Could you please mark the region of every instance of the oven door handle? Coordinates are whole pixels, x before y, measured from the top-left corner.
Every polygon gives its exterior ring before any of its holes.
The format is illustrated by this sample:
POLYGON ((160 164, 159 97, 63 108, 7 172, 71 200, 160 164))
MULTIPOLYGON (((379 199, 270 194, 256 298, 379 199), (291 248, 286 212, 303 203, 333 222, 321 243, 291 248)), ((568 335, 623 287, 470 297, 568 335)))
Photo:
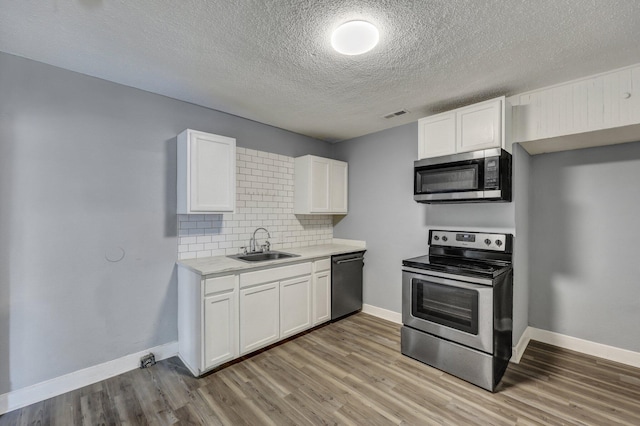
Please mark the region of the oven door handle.
POLYGON ((414 277, 432 281, 433 282, 466 288, 481 288, 492 287, 492 280, 490 279, 465 276, 464 277, 456 276, 452 274, 442 273, 435 271, 426 271, 421 269, 404 266, 402 272, 410 274, 414 277), (465 287, 461 286, 467 281, 471 287, 465 287))

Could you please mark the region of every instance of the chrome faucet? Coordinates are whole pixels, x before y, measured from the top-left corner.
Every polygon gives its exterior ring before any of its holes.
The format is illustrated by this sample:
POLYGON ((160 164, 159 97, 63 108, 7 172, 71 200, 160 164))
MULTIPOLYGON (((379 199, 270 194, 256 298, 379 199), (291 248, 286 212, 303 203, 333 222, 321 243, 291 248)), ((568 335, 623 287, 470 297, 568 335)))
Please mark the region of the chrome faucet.
MULTIPOLYGON (((256 233, 260 230, 264 230, 267 234, 267 238, 271 238, 270 235, 269 231, 265 228, 263 227, 259 227, 254 231, 253 235, 250 240, 250 252, 254 253, 258 251, 257 249, 256 240, 256 233)), ((270 251, 270 242, 267 240, 265 240, 265 244, 262 246, 262 250, 260 251, 266 252, 270 251)))

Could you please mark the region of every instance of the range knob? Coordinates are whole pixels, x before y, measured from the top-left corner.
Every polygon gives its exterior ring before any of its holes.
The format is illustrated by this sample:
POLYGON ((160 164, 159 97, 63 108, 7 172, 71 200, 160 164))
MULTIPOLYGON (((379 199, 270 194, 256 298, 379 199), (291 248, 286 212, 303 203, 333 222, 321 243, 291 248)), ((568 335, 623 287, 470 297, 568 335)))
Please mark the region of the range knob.
POLYGON ((497 240, 496 243, 497 246, 499 247, 503 244, 501 240, 497 240))
POLYGON ((436 235, 432 238, 436 241, 437 241, 441 238, 437 235, 436 235))
POLYGON ((491 240, 487 238, 487 239, 484 240, 484 241, 486 245, 490 245, 491 244, 491 240))
POLYGON ((446 236, 443 236, 442 239, 445 243, 448 239, 446 236))

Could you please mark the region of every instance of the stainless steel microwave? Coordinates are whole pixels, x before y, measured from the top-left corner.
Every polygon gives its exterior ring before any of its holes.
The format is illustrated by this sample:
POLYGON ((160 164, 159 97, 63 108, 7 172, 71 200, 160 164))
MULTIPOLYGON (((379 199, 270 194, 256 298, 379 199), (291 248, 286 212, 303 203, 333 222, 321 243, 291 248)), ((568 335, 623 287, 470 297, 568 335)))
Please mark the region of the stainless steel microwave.
POLYGON ((414 162, 414 200, 421 203, 456 203, 501 201, 508 202, 512 200, 512 161, 511 154, 504 150, 497 148, 419 160, 414 162))

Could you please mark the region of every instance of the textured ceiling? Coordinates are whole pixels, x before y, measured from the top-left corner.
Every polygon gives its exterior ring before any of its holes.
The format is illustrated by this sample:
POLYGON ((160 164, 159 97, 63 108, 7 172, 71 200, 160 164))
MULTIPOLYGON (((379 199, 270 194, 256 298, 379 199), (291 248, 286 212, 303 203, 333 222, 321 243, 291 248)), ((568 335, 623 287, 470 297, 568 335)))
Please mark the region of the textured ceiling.
POLYGON ((305 0, 283 1, 229 0, 0 0, 0 50, 49 64, 219 110, 317 138, 332 141, 347 139, 414 121, 423 116, 498 95, 516 93, 640 62, 640 0, 442 0, 420 1, 384 0, 305 0), (368 20, 380 28, 380 44, 362 56, 343 56, 330 49, 330 32, 341 23, 356 19, 368 20), (381 117, 403 108, 412 113, 386 120, 381 117))

